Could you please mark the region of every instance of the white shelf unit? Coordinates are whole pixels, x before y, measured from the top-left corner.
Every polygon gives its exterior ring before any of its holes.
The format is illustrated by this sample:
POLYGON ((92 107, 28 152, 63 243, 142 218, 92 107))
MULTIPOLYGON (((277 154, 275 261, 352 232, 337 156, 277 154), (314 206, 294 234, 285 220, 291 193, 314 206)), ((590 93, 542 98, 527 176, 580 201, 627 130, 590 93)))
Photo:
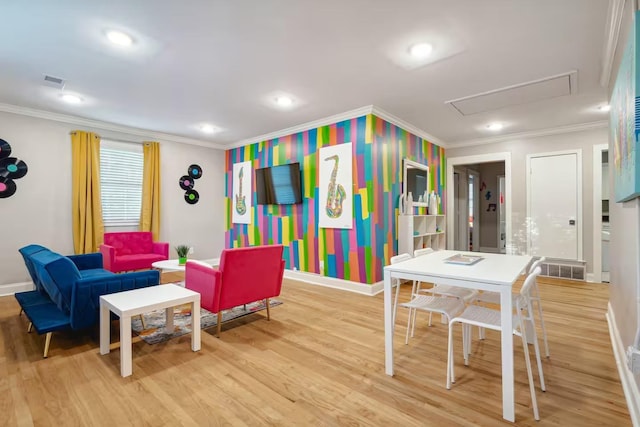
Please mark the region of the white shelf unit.
POLYGON ((414 250, 429 247, 435 250, 441 250, 446 249, 445 226, 446 222, 445 215, 399 215, 398 220, 398 254, 407 253, 413 255, 414 250))

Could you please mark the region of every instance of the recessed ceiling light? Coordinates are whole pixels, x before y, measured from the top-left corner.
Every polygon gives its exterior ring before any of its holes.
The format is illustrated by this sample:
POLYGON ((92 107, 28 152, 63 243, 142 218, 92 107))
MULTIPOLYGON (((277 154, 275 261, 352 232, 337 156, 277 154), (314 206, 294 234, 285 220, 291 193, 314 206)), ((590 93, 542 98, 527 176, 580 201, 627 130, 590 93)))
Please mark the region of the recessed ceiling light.
POLYGON ((276 98, 275 97, 275 101, 278 106, 285 107, 291 106, 293 104, 293 100, 290 97, 286 96, 280 96, 276 98))
POLYGON ((205 133, 209 134, 214 133, 217 129, 212 125, 208 124, 204 124, 200 126, 200 130, 205 133))
POLYGON ((133 42, 132 37, 127 34, 123 32, 114 30, 111 30, 106 33, 107 38, 113 43, 120 46, 130 46, 133 42))
POLYGON ((610 105, 606 104, 598 107, 598 110, 602 112, 606 112, 610 111, 610 105))
POLYGON ((487 124, 487 129, 493 131, 498 131, 503 129, 503 125, 500 123, 492 123, 488 125, 487 124))
POLYGON ((433 50, 433 46, 431 44, 425 43, 420 43, 414 45, 410 47, 409 51, 412 56, 416 58, 425 58, 429 56, 433 50))
POLYGON ((66 102, 72 104, 78 104, 82 102, 84 100, 78 96, 70 94, 63 94, 62 96, 61 94, 61 99, 66 102))

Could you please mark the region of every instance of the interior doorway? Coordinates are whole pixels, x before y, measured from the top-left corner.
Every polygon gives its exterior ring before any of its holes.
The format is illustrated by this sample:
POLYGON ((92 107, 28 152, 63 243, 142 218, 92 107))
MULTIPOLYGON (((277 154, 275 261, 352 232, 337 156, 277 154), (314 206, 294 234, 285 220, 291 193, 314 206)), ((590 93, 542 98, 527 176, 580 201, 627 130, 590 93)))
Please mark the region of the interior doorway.
POLYGON ((500 253, 502 248, 503 253, 512 253, 511 218, 511 153, 493 153, 482 155, 447 158, 447 181, 454 184, 447 186, 447 229, 454 231, 447 234, 447 248, 458 250, 468 250, 500 253), (504 177, 502 189, 498 176, 504 177), (501 234, 504 240, 501 244, 501 234), (501 227, 505 230, 501 233, 501 227))
POLYGON ((609 206, 611 202, 610 197, 612 198, 611 189, 608 149, 608 144, 601 144, 593 146, 593 260, 593 277, 586 276, 588 281, 599 282, 609 282, 609 235, 610 225, 609 206))

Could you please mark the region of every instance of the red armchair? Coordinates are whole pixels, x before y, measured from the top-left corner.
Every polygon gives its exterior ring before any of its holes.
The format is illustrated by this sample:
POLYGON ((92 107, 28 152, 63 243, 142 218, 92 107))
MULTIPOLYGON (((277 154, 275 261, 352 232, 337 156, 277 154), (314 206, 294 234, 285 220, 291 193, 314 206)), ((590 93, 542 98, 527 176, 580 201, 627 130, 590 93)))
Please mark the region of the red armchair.
POLYGON ((152 232, 114 232, 110 233, 104 233, 104 244, 100 245, 100 251, 103 256, 104 269, 114 272, 131 271, 151 268, 152 263, 159 261, 168 259, 169 248, 169 244, 165 242, 153 242, 152 232))
POLYGON ((222 311, 231 308, 259 300, 266 299, 267 319, 270 320, 269 298, 278 296, 281 290, 284 267, 284 261, 282 257, 283 245, 267 245, 243 248, 227 249, 222 251, 219 267, 215 269, 209 265, 195 261, 187 261, 185 277, 185 287, 201 294, 201 307, 218 314, 217 334, 219 338, 222 322, 222 311))

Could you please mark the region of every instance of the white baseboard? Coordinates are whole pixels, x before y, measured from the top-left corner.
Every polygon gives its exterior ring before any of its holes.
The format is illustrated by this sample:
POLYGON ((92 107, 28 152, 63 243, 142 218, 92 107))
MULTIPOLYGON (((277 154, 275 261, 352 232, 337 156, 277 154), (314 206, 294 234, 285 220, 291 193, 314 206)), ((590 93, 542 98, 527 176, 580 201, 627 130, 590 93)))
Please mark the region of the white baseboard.
POLYGON ((613 351, 629 411, 632 423, 634 427, 640 427, 640 392, 634 376, 628 367, 626 357, 626 352, 617 327, 615 319, 615 315, 609 302, 606 318, 608 322, 613 351))
POLYGON ((292 279, 311 284, 344 290, 370 296, 376 295, 378 293, 383 291, 383 282, 378 282, 372 285, 340 279, 323 276, 314 273, 304 272, 297 270, 290 270, 286 269, 283 276, 288 279, 292 279))
POLYGON ((29 291, 35 289, 33 282, 21 282, 17 283, 3 285, 0 285, 0 296, 14 295, 17 292, 29 291))
POLYGON ((592 273, 587 273, 586 276, 586 282, 593 283, 598 283, 596 282, 595 281, 595 275, 592 273))

